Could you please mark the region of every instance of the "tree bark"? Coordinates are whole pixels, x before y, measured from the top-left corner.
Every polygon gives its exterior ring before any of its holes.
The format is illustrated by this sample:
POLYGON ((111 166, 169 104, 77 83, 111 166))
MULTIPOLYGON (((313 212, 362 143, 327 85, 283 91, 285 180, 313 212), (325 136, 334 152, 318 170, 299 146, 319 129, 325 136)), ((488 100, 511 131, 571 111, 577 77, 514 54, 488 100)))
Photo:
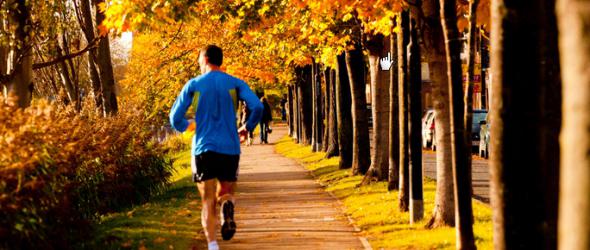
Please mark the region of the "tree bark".
POLYGON ((380 59, 383 55, 384 45, 384 39, 383 35, 379 34, 371 37, 367 42, 366 46, 369 56, 369 66, 371 81, 372 115, 373 113, 373 139, 375 147, 371 160, 371 165, 365 177, 365 184, 372 180, 380 181, 387 180, 388 176, 389 164, 388 160, 389 144, 388 137, 389 128, 388 124, 390 111, 389 102, 389 85, 388 81, 384 81, 380 76, 380 59))
POLYGON ((312 117, 312 143, 311 141, 312 152, 317 152, 321 151, 321 148, 323 136, 323 131, 322 127, 323 122, 322 115, 322 108, 321 85, 321 73, 320 64, 314 61, 312 65, 312 117))
POLYGON ((370 147, 366 98, 365 94, 366 86, 364 74, 365 67, 362 50, 359 45, 355 45, 354 49, 346 52, 346 63, 351 89, 352 97, 353 141, 353 149, 352 170, 353 174, 358 174, 365 175, 370 165, 370 147))
POLYGON ((471 166, 467 164, 470 156, 471 147, 467 145, 464 123, 464 109, 462 85, 462 75, 460 55, 461 43, 460 38, 460 34, 457 27, 456 8, 455 1, 445 0, 440 0, 441 23, 442 23, 446 46, 447 70, 449 77, 448 86, 450 95, 451 141, 453 174, 455 187, 454 186, 457 239, 456 241, 457 249, 476 249, 474 240, 473 229, 472 193, 471 180, 471 166))
POLYGON ((470 0, 469 4, 470 14, 469 19, 468 58, 467 63, 468 67, 467 74, 467 83, 465 84, 464 99, 464 116, 465 140, 468 146, 466 153, 467 166, 472 166, 471 151, 472 147, 472 132, 473 110, 474 75, 475 65, 475 60, 477 37, 477 33, 476 21, 477 13, 476 13, 479 0, 470 0))
POLYGON ((327 118, 328 122, 328 141, 326 141, 327 147, 326 158, 330 158, 339 155, 338 125, 337 115, 336 84, 336 71, 333 69, 329 69, 329 78, 327 78, 327 94, 330 100, 329 101, 327 118))
POLYGON ((393 31, 390 37, 390 45, 389 49, 390 53, 391 65, 389 70, 390 92, 390 97, 389 104, 390 108, 389 121, 389 147, 388 162, 389 166, 388 183, 388 190, 390 191, 399 189, 399 135, 399 125, 398 84, 398 71, 397 34, 393 31))
POLYGON ((421 119, 422 115, 421 94, 421 88, 422 84, 421 77, 421 60, 416 21, 411 19, 410 42, 407 47, 408 51, 409 99, 408 98, 409 118, 409 126, 410 132, 409 136, 410 156, 409 168, 410 172, 410 223, 414 224, 422 219, 424 215, 423 194, 422 161, 422 146, 421 119))
POLYGON ((299 143, 303 145, 311 145, 313 120, 312 93, 313 84, 312 81, 312 65, 308 65, 301 68, 298 77, 298 84, 299 90, 298 105, 300 117, 301 127, 300 132, 299 143))
MULTIPOLYGON (((494 245, 496 249, 555 249, 559 177, 559 144, 558 135, 561 119, 561 84, 558 57, 554 1, 500 1, 492 1, 492 20, 495 24, 491 33, 492 63, 493 74, 491 116, 491 199, 494 216, 494 245)), ((579 93, 584 93, 582 85, 586 83, 577 78, 575 85, 580 86, 568 95, 565 87, 564 91, 565 102, 577 99, 579 93)), ((574 210, 576 215, 561 214, 566 217, 575 216, 576 222, 587 223, 580 212, 585 210, 578 204, 574 210)), ((564 177, 565 185, 571 183, 578 188, 585 182, 576 182, 577 175, 564 177)), ((580 47, 568 47, 566 51, 571 51, 577 55, 583 54, 584 50, 580 47)), ((575 11, 580 7, 573 7, 565 16, 576 17, 575 11)), ((568 154, 581 148, 574 149, 561 148, 562 152, 568 154)), ((576 231, 573 227, 568 227, 565 235, 569 235, 576 231)), ((575 64, 569 64, 563 69, 578 69, 575 64)), ((561 161, 571 163, 562 167, 571 167, 580 162, 561 161)), ((574 135, 578 138, 583 138, 583 132, 574 135)), ((588 180, 588 175, 579 177, 588 180)), ((581 241, 588 238, 587 232, 581 241)), ((571 23, 560 28, 575 25, 571 23)), ((581 194, 588 199, 588 193, 581 194)))
POLYGON ((291 138, 292 137, 296 134, 294 132, 293 115, 294 117, 293 111, 293 107, 294 101, 293 103, 294 98, 293 93, 293 85, 289 85, 288 88, 288 95, 287 110, 288 114, 287 118, 288 124, 288 134, 291 138))
POLYGON ((409 145, 408 140, 409 136, 408 123, 408 94, 407 53, 406 49, 409 42, 409 12, 405 10, 401 12, 400 25, 400 36, 397 43, 398 55, 398 79, 399 119, 399 173, 399 207, 400 211, 404 212, 409 210, 409 145))
POLYGON ((13 58, 14 74, 9 84, 8 90, 18 98, 17 102, 19 107, 24 108, 30 106, 32 95, 33 86, 32 79, 32 66, 33 62, 31 46, 31 34, 32 26, 30 18, 30 13, 25 0, 17 0, 13 18, 17 25, 15 33, 15 39, 18 46, 15 50, 16 54, 13 58))
POLYGON ((301 134, 300 110, 299 99, 300 95, 299 90, 300 81, 298 76, 299 72, 299 68, 295 69, 296 78, 295 82, 293 86, 293 106, 292 108, 293 112, 293 116, 294 122, 293 120, 294 128, 294 137, 293 137, 298 144, 300 142, 301 134))
MULTIPOLYGON (((0 77, 2 80, 0 83, 3 98, 6 98, 5 94, 7 94, 6 83, 3 78, 8 78, 9 70, 9 65, 11 61, 9 57, 10 48, 8 44, 2 43, 0 46, 0 77)), ((7 28, 7 18, 3 11, 0 11, 0 31, 6 32, 7 28)))
POLYGON ((322 83, 324 86, 321 92, 323 96, 323 100, 322 105, 323 109, 322 120, 323 129, 322 150, 323 152, 327 152, 328 147, 328 143, 330 139, 329 136, 329 117, 330 109, 329 111, 330 93, 329 95, 330 88, 329 83, 330 79, 330 74, 331 68, 327 67, 322 73, 323 79, 322 83))
POLYGON ((454 183, 452 172, 450 137, 449 104, 449 90, 447 84, 448 81, 445 58, 445 46, 442 28, 440 19, 439 4, 438 0, 428 0, 423 2, 422 9, 424 16, 424 23, 422 32, 425 45, 423 50, 428 61, 432 83, 433 98, 434 106, 435 132, 434 137, 436 148, 436 189, 435 204, 432 216, 426 226, 429 228, 434 228, 455 225, 454 194, 454 183))
MULTIPOLYGON (((101 82, 100 75, 98 71, 97 58, 97 48, 92 48, 88 54, 88 68, 90 83, 91 81, 92 90, 96 108, 103 111, 102 102, 103 97, 101 86, 101 82)), ((96 40, 95 30, 92 18, 92 12, 90 2, 92 0, 80 0, 80 7, 79 5, 77 13, 79 24, 83 32, 88 43, 92 43, 96 40)))
POLYGON ((587 2, 571 0, 557 0, 557 10, 559 29, 559 46, 561 54, 561 64, 563 68, 562 78, 563 84, 563 118, 561 140, 561 176, 559 204, 559 249, 581 250, 590 248, 590 159, 588 155, 590 148, 590 119, 588 111, 590 104, 590 74, 587 67, 590 63, 590 46, 588 42, 590 35, 588 24, 590 20, 590 9, 587 2))
MULTIPOLYGON (((97 55, 97 62, 100 70, 100 74, 102 94, 103 101, 102 99, 104 114, 106 116, 116 114, 118 111, 118 105, 115 90, 115 82, 110 51, 109 39, 108 34, 100 37, 97 55)), ((101 24, 105 18, 104 13, 100 11, 99 4, 105 2, 105 0, 95 0, 96 16, 96 23, 101 24)), ((96 25, 97 30, 99 25, 96 25)))
POLYGON ((347 169, 352 167, 353 149, 353 131, 352 108, 352 98, 349 80, 346 65, 345 53, 343 53, 337 57, 337 66, 335 70, 335 74, 336 78, 335 81, 336 99, 337 97, 336 106, 339 149, 340 155, 339 169, 347 169))

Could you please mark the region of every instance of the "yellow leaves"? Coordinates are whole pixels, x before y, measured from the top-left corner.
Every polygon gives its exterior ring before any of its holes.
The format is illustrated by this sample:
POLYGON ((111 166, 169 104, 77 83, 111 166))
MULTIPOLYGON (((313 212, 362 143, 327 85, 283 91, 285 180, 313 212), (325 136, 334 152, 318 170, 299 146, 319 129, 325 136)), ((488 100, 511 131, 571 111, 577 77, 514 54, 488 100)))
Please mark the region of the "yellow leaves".
POLYGON ((342 21, 346 22, 353 18, 353 15, 351 13, 347 13, 347 14, 343 16, 342 21))
POLYGON ((261 8, 257 11, 260 16, 264 16, 264 15, 270 8, 270 6, 266 4, 264 4, 262 8, 261 8))

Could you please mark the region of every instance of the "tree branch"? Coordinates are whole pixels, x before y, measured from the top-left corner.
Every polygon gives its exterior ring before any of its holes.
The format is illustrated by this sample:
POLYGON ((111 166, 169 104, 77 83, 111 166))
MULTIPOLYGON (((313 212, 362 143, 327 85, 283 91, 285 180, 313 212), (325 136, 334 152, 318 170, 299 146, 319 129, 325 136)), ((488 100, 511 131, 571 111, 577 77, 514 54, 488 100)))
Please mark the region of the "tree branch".
POLYGON ((56 64, 66 60, 74 58, 79 56, 98 46, 98 40, 100 39, 94 39, 91 43, 87 45, 87 47, 77 52, 65 55, 66 56, 61 56, 50 61, 46 62, 37 63, 33 64, 33 70, 36 70, 56 64))

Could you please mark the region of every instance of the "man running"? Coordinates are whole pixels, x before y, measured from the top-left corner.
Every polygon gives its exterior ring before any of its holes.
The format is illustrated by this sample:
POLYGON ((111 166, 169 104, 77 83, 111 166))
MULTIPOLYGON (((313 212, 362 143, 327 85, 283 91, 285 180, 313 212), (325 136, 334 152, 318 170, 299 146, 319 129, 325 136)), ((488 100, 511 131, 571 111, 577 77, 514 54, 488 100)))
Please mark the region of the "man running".
POLYGON ((261 103, 245 82, 221 71, 223 57, 221 48, 214 45, 210 45, 202 49, 198 61, 202 75, 188 81, 181 91, 170 113, 170 121, 174 129, 182 132, 188 129, 195 129, 195 135, 192 142, 192 159, 191 164, 193 179, 196 183, 202 199, 202 214, 201 218, 208 244, 208 250, 219 250, 216 238, 216 229, 217 223, 216 204, 221 204, 221 232, 223 240, 230 240, 236 232, 236 225, 233 217, 235 200, 233 196, 238 174, 238 169, 240 150, 240 141, 237 133, 246 133, 253 130, 261 118, 263 107, 261 103), (238 129, 236 123, 236 115, 238 99, 244 100, 251 112, 250 116, 246 123, 238 129), (194 107, 195 123, 189 122, 184 116, 192 103, 194 107))

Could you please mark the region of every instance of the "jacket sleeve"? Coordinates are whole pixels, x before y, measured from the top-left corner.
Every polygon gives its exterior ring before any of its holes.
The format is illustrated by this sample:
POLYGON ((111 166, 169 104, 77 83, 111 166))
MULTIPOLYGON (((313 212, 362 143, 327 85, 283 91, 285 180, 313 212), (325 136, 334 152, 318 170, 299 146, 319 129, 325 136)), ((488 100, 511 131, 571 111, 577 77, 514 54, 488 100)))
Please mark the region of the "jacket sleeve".
POLYGON ((170 123, 174 129, 180 132, 184 132, 187 128, 189 124, 188 120, 185 118, 185 114, 190 106, 192 102, 193 97, 193 93, 190 89, 190 80, 182 89, 173 106, 169 115, 170 123))
POLYGON ((250 114, 246 123, 246 129, 249 131, 253 131, 256 126, 260 121, 262 117, 263 109, 264 109, 262 104, 258 98, 245 82, 241 80, 238 80, 237 88, 239 97, 240 99, 245 101, 250 112, 250 114))

